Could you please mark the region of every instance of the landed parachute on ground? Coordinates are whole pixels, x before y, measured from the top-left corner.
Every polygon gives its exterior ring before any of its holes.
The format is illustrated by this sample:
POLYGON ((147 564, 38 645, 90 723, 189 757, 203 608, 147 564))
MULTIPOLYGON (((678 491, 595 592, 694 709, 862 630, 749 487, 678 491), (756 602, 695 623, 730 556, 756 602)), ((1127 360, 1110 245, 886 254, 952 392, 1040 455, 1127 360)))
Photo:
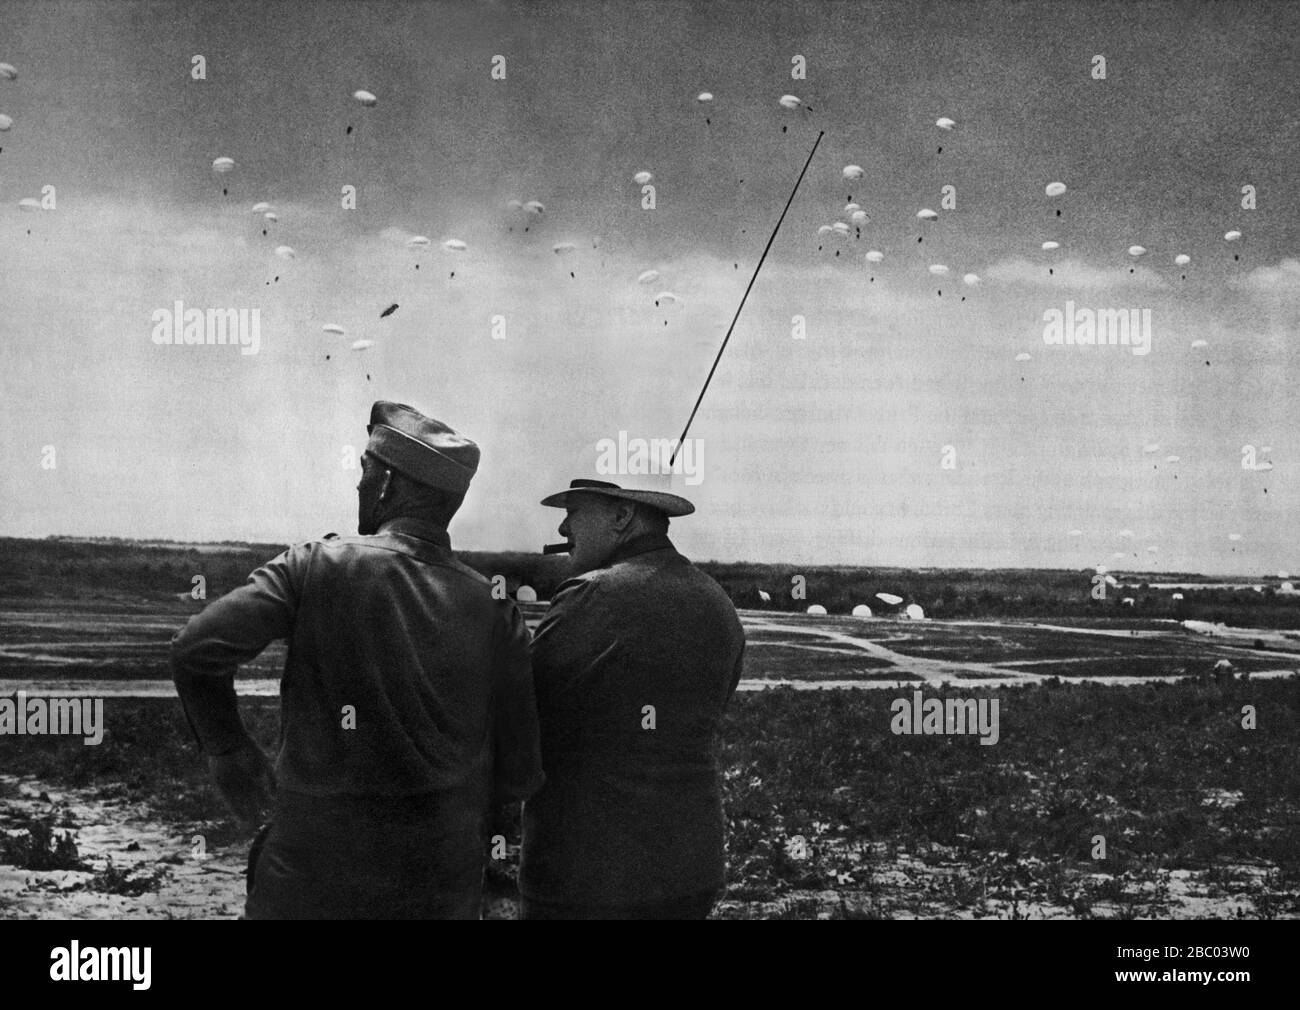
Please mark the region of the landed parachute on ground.
POLYGON ((903 602, 903 597, 894 594, 882 592, 878 592, 875 597, 890 605, 897 605, 903 602))
POLYGON ((533 603, 537 601, 537 592, 531 587, 526 585, 522 585, 516 590, 515 597, 518 602, 533 603))
POLYGON ((852 610, 852 616, 858 618, 869 618, 873 616, 871 608, 867 605, 863 604, 858 604, 852 610))
POLYGON ((811 616, 827 616, 827 611, 824 606, 817 604, 813 604, 807 608, 806 613, 811 616))
POLYGON ((905 609, 905 616, 910 619, 915 620, 926 620, 923 608, 917 604, 909 604, 905 609))

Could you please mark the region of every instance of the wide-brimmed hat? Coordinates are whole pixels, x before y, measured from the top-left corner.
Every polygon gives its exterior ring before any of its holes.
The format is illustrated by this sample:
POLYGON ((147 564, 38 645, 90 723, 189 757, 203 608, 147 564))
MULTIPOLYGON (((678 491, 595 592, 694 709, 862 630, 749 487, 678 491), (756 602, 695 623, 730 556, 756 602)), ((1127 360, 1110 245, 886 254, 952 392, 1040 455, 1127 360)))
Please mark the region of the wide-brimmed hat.
POLYGON ((550 495, 541 501, 542 506, 568 508, 570 496, 577 494, 596 494, 609 497, 629 500, 650 506, 672 517, 689 515, 695 511, 694 505, 684 498, 670 493, 626 488, 610 482, 585 479, 574 479, 567 490, 550 495))

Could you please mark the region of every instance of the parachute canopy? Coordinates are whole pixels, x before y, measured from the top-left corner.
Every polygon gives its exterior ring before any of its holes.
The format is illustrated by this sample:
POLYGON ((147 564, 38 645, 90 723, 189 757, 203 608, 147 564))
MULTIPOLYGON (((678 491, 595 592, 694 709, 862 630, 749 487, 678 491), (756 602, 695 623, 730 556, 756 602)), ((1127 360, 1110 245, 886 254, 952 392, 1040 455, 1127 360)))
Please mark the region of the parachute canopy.
POLYGON ((555 254, 559 255, 569 253, 576 250, 576 245, 571 242, 562 242, 556 244, 552 247, 555 254))
POLYGON ((638 171, 633 178, 635 183, 639 185, 644 185, 650 183, 653 178, 653 174, 648 171, 638 171))
POLYGON ((887 604, 892 605, 902 604, 903 598, 894 594, 882 592, 877 592, 876 597, 887 604))
POLYGON ((845 166, 842 170, 843 177, 847 180, 858 180, 864 177, 864 170, 858 165, 851 164, 845 166))
POLYGON ((944 130, 950 130, 954 129, 956 125, 955 121, 947 117, 941 117, 935 121, 935 126, 944 130))
POLYGON ((648 284, 653 282, 658 279, 660 275, 658 271, 651 269, 640 274, 636 281, 641 284, 648 284))
POLYGON ((30 212, 40 211, 42 208, 40 201, 34 198, 24 198, 19 201, 19 209, 30 212))
POLYGON ((1041 249, 1047 251, 1053 251, 1060 248, 1060 243, 1050 240, 1042 243, 1041 249))
POLYGON ((296 258, 296 251, 291 247, 286 245, 276 246, 275 255, 283 259, 290 260, 296 258))
POLYGON ((930 208, 924 208, 916 213, 916 217, 921 220, 932 221, 937 220, 938 214, 930 208))
POLYGON ((1032 360, 1031 355, 1026 352, 1022 352, 1017 354, 1014 361, 1021 362, 1026 362, 1032 360))
POLYGON ((272 205, 267 202, 260 202, 253 205, 250 212, 257 214, 264 214, 272 210, 272 205))
POLYGON ((331 323, 322 326, 322 332, 342 336, 345 332, 344 328, 340 325, 331 323))
POLYGON ((943 264, 933 264, 928 267, 929 272, 933 275, 940 276, 946 276, 949 272, 949 267, 943 264))
POLYGON ((537 593, 532 587, 525 585, 521 585, 516 591, 515 597, 518 602, 532 603, 537 601, 537 593))
POLYGON ((851 222, 856 225, 861 225, 866 223, 870 220, 868 214, 864 211, 859 209, 852 212, 851 215, 851 222))
POLYGON ((1128 248, 1128 254, 1133 257, 1139 257, 1145 254, 1147 250, 1143 246, 1137 245, 1133 245, 1128 248))
POLYGON ((802 104, 801 100, 796 96, 787 94, 782 96, 779 100, 780 105, 788 109, 794 109, 798 107, 802 104))
POLYGON ((698 94, 696 100, 702 103, 713 101, 714 95, 710 92, 705 91, 698 94))
POLYGON ((531 200, 523 205, 523 209, 530 213, 539 215, 544 213, 545 208, 539 201, 531 200))
POLYGON ((974 273, 968 273, 963 276, 963 282, 969 286, 977 286, 980 282, 980 277, 974 273))
POLYGON ((219 174, 225 174, 233 171, 236 166, 234 160, 225 156, 214 159, 212 163, 212 170, 219 174))
POLYGON ((367 339, 358 339, 351 344, 351 349, 355 351, 361 351, 370 348, 374 345, 374 341, 367 339))
POLYGON ((905 610, 907 618, 915 620, 925 620, 925 615, 923 608, 917 604, 909 604, 905 610))
POLYGON ((1158 443, 1150 442, 1143 445, 1143 452, 1148 454, 1158 452, 1160 448, 1158 443))
POLYGON ((1046 195, 1050 197, 1055 197, 1063 195, 1068 190, 1064 183, 1058 181, 1049 183, 1045 188, 1046 195))
POLYGON ((445 249, 455 252, 461 252, 466 251, 467 247, 466 243, 461 240, 452 238, 445 240, 442 244, 445 249))
POLYGON ((13 80, 17 79, 17 72, 15 67, 8 63, 0 63, 0 79, 13 80))
POLYGON ((767 592, 759 588, 757 591, 759 597, 761 601, 766 602, 771 602, 771 595, 767 592))
POLYGON ((1204 348, 1208 346, 1208 342, 1203 339, 1198 339, 1191 342, 1191 348, 1196 349, 1204 348))
POLYGON ((353 93, 353 98, 362 105, 368 107, 374 107, 377 103, 377 98, 374 94, 364 90, 358 90, 353 93))
POLYGON ((1223 238, 1227 241, 1237 241, 1241 239, 1242 235, 1240 231, 1233 230, 1225 233, 1223 238))
POLYGON ((1184 266, 1191 262, 1190 256, 1186 254, 1180 254, 1174 257, 1174 261, 1175 265, 1184 266))
POLYGON ((807 614, 813 616, 823 616, 827 615, 827 611, 824 606, 817 604, 813 604, 808 607, 806 611, 807 614))
POLYGON ((868 262, 877 263, 882 262, 884 258, 883 252, 876 250, 870 250, 865 254, 865 258, 868 262))
POLYGON ((407 240, 407 246, 413 248, 419 248, 428 247, 431 243, 430 237, 422 235, 415 235, 407 240))
POLYGON ((872 612, 870 606, 863 604, 858 604, 852 610, 852 616, 859 618, 868 618, 872 617, 872 612))
POLYGON ((13 127, 13 122, 12 118, 4 114, 0 114, 0 132, 4 132, 9 130, 13 127))

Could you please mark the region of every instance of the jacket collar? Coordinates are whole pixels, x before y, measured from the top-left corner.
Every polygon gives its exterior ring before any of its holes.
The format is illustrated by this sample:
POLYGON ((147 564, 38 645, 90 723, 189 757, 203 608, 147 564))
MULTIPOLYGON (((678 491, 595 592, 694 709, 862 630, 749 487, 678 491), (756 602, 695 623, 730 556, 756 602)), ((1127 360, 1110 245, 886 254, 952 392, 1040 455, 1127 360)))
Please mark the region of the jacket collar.
POLYGON ((653 551, 675 548, 666 534, 657 532, 643 534, 620 545, 606 561, 604 567, 606 567, 635 556, 653 551))
POLYGON ((410 517, 399 517, 387 521, 380 526, 378 533, 401 534, 410 536, 433 543, 444 548, 450 549, 450 540, 447 530, 427 521, 410 517))

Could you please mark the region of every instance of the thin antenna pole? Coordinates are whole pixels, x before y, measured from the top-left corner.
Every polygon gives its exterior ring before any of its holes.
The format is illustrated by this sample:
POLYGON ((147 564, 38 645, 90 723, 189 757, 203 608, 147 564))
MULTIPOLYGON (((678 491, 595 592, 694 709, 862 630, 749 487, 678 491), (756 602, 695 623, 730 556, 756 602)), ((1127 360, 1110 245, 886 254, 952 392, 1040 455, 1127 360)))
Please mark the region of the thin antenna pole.
POLYGON ((710 370, 670 459, 668 466, 672 466, 679 451, 684 444, 687 434, 727 345, 746 301, 783 221, 790 207, 824 133, 820 131, 811 151, 761 256, 724 338, 722 344, 710 370))

